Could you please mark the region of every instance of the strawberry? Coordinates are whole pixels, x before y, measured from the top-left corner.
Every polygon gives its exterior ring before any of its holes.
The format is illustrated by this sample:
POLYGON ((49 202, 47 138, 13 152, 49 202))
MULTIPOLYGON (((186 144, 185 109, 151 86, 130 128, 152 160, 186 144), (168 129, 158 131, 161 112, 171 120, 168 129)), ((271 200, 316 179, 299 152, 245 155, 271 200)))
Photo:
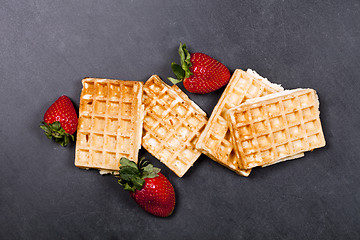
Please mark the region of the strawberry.
POLYGON ((179 65, 174 62, 170 65, 177 79, 172 78, 168 78, 174 85, 182 81, 185 88, 190 92, 203 94, 215 91, 216 90, 227 84, 230 78, 230 73, 228 69, 221 63, 207 55, 203 53, 196 53, 190 54, 186 48, 186 45, 180 43, 179 52, 180 57, 181 65, 179 65))
POLYGON ((156 168, 143 159, 138 162, 138 164, 123 157, 120 160, 120 169, 118 179, 119 177, 118 183, 122 185, 124 189, 130 191, 130 195, 140 207, 147 212, 159 217, 167 217, 171 215, 175 207, 175 194, 173 186, 165 176, 161 173, 159 168, 156 168))
POLYGON ((61 96, 48 108, 44 115, 44 119, 40 128, 44 130, 47 137, 50 139, 54 137, 56 142, 63 146, 67 146, 71 138, 74 142, 74 134, 77 128, 78 120, 76 112, 74 107, 70 99, 66 96, 61 96))

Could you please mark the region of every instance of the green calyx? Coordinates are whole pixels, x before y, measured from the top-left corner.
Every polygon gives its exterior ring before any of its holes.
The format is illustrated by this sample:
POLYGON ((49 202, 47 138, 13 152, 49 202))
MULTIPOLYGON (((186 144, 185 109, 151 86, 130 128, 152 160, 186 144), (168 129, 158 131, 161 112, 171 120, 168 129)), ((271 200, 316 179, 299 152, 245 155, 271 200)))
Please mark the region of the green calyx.
POLYGON ((44 130, 46 136, 50 139, 54 138, 57 143, 64 147, 68 145, 70 141, 70 138, 73 142, 74 140, 74 136, 70 134, 66 133, 66 131, 62 128, 60 122, 58 121, 56 121, 50 124, 44 122, 40 122, 44 125, 40 125, 39 127, 44 130))
POLYGON ((118 183, 122 185, 124 189, 132 192, 135 192, 136 189, 141 190, 145 182, 144 178, 153 178, 158 176, 160 169, 155 167, 143 158, 136 164, 135 162, 128 159, 123 156, 120 160, 120 168, 118 178, 119 178, 118 183))
POLYGON ((192 65, 190 60, 191 56, 189 52, 186 48, 186 44, 184 44, 180 43, 180 45, 178 51, 179 52, 181 65, 177 64, 174 62, 171 63, 171 67, 177 79, 169 77, 167 78, 174 84, 176 84, 191 76, 193 74, 189 69, 192 65))

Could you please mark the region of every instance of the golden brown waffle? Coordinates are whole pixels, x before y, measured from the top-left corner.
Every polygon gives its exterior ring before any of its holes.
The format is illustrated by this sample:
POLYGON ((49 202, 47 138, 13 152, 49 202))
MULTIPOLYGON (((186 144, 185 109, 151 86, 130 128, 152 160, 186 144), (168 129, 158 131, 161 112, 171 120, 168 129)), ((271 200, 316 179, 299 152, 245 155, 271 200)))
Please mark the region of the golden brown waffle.
POLYGON ((240 104, 247 99, 259 97, 285 90, 279 85, 270 83, 267 79, 263 78, 255 72, 250 69, 247 70, 247 72, 237 69, 233 74, 227 86, 213 111, 204 131, 202 133, 195 147, 212 159, 243 176, 248 176, 251 170, 245 170, 240 168, 238 164, 238 159, 235 153, 226 119, 225 118, 225 114, 227 110, 240 104))
POLYGON ((229 110, 226 115, 230 128, 231 134, 239 161, 239 166, 244 169, 273 164, 282 161, 287 157, 317 148, 325 146, 325 141, 319 116, 319 103, 315 90, 311 89, 296 89, 281 92, 250 100, 236 107, 229 110))
POLYGON ((83 87, 80 99, 79 118, 77 133, 76 149, 75 166, 82 168, 93 168, 101 170, 119 170, 119 161, 122 156, 137 162, 138 158, 138 153, 141 143, 143 112, 142 98, 143 82, 115 80, 92 78, 86 78, 82 80, 83 87))
POLYGON ((143 100, 145 108, 145 115, 144 120, 142 145, 145 149, 171 169, 177 176, 182 177, 193 164, 202 153, 194 148, 200 134, 207 122, 206 113, 199 108, 196 104, 189 99, 187 95, 183 92, 174 84, 171 88, 156 75, 152 75, 144 85, 144 93, 143 100))

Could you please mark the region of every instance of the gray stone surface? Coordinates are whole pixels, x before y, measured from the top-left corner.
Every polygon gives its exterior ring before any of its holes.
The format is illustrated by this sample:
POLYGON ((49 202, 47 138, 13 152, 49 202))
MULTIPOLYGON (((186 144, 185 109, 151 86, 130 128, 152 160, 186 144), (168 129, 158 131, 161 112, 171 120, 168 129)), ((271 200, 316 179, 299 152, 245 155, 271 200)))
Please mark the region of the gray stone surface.
MULTIPOLYGON (((203 1, 127 0, 79 1, 1 0, 0 5, 0 159, 1 163, 0 174, 0 239, 360 239, 360 170, 359 151, 360 29, 360 4, 358 0, 340 1, 203 1), (79 170, 74 165, 74 145, 63 148, 48 140, 38 126, 48 106, 61 95, 68 95, 78 108, 81 80, 86 76, 145 81, 151 74, 158 74, 164 79, 171 75, 170 62, 178 61, 177 50, 179 41, 186 42, 192 52, 203 52, 221 61, 231 70, 253 68, 271 81, 282 84, 286 88, 309 87, 317 90, 320 98, 321 118, 327 143, 326 147, 306 154, 304 158, 253 171, 249 178, 242 178, 202 155, 192 169, 181 179, 142 149, 140 154, 149 158, 173 183, 177 196, 176 212, 170 218, 160 219, 143 212, 112 176, 99 176, 96 171, 79 170)), ((221 94, 223 89, 207 95, 189 94, 209 115, 221 94)))

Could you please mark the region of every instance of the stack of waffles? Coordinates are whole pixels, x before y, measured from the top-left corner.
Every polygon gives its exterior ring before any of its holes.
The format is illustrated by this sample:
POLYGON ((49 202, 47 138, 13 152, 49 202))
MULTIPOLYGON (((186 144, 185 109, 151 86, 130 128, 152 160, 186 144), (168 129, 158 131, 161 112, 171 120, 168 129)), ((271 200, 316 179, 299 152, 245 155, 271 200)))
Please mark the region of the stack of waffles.
POLYGON ((284 90, 281 86, 271 83, 251 69, 244 71, 237 69, 232 76, 223 94, 215 107, 206 127, 195 147, 214 160, 241 175, 248 176, 252 168, 258 166, 266 166, 283 161, 302 157, 306 151, 325 146, 325 142, 319 117, 319 102, 315 91, 310 89, 284 90))
POLYGON ((236 69, 208 121, 205 112, 175 85, 170 87, 156 75, 151 76, 143 86, 143 82, 88 78, 82 80, 83 87, 80 99, 79 121, 77 133, 75 165, 81 168, 96 168, 102 173, 113 172, 119 170, 119 161, 122 156, 137 162, 139 149, 141 145, 174 172, 177 176, 182 177, 203 153, 215 161, 243 176, 248 176, 253 168, 259 166, 263 167, 279 162, 304 156, 304 152, 325 146, 325 141, 319 116, 319 102, 315 91, 311 89, 284 90, 281 86, 270 82, 250 69, 244 71, 236 69))

